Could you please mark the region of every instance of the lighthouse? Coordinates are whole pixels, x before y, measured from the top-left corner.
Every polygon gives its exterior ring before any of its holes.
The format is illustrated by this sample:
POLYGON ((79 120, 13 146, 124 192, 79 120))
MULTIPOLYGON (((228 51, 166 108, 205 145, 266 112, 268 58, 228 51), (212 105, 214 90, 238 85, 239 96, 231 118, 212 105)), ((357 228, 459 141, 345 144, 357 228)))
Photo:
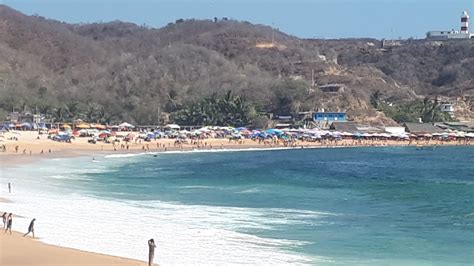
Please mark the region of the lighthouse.
POLYGON ((468 24, 469 16, 467 12, 468 11, 463 11, 461 17, 461 30, 460 32, 464 34, 468 34, 469 32, 468 24))
POLYGON ((461 15, 461 24, 460 31, 456 30, 431 31, 427 32, 427 36, 426 34, 427 39, 436 40, 460 39, 474 39, 474 33, 470 33, 469 30, 469 16, 467 12, 468 11, 463 11, 461 15))

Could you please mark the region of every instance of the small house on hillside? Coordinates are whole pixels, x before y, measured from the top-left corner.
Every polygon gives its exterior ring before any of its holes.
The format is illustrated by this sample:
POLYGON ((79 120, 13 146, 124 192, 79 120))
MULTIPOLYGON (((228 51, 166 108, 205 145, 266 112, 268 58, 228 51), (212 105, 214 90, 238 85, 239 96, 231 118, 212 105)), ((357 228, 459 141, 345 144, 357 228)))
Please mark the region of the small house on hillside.
POLYGON ((441 133, 442 129, 433 125, 429 123, 404 123, 403 125, 405 128, 406 132, 417 135, 422 134, 426 134, 441 133))

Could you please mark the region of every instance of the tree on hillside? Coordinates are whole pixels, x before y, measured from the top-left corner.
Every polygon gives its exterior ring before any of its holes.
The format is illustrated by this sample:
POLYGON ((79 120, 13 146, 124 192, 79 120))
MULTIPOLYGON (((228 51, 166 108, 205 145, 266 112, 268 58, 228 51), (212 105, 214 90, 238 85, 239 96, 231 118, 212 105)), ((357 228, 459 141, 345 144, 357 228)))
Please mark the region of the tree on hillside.
POLYGON ((299 107, 301 106, 301 103, 305 101, 309 95, 308 92, 308 85, 306 81, 286 79, 276 85, 271 89, 275 92, 275 96, 272 108, 272 112, 276 114, 284 115, 293 114, 299 111, 299 107))
POLYGON ((371 94, 370 97, 370 102, 373 108, 378 109, 380 100, 381 100, 381 94, 380 90, 377 90, 371 94))

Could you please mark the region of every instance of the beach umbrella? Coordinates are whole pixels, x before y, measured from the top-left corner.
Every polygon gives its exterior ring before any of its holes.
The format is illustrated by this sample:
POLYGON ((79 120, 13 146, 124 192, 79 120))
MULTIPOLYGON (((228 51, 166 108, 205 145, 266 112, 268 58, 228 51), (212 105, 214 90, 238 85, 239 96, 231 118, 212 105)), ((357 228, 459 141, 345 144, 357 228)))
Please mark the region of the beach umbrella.
POLYGON ((9 131, 9 129, 8 125, 1 125, 0 127, 0 131, 4 132, 9 131))
POLYGON ((102 133, 98 135, 99 138, 104 139, 108 137, 109 136, 111 135, 106 133, 102 133))
POLYGON ((76 125, 75 128, 83 129, 87 129, 91 127, 90 126, 86 124, 78 124, 80 125, 76 125))
POLYGON ((95 124, 95 127, 96 129, 105 130, 107 127, 103 125, 99 124, 95 124))
POLYGON ((284 133, 283 132, 283 131, 276 129, 269 129, 264 132, 270 135, 278 135, 278 136, 284 133))
POLYGON ((33 126, 29 123, 25 122, 21 124, 21 125, 22 128, 26 128, 31 129, 32 127, 33 126))

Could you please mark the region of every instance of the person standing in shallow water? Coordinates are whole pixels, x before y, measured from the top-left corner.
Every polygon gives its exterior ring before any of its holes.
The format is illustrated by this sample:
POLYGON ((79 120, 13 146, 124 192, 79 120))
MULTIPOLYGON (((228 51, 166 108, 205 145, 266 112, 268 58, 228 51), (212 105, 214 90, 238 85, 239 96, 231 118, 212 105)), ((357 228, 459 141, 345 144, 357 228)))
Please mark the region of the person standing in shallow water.
POLYGON ((33 238, 35 238, 34 231, 34 223, 36 219, 34 217, 30 223, 29 227, 28 228, 28 232, 22 236, 24 236, 24 237, 28 235, 31 232, 33 236, 33 238))
POLYGON ((149 258, 148 265, 151 266, 153 265, 154 253, 156 246, 154 242, 154 239, 150 239, 149 241, 148 239, 149 251, 149 258))

